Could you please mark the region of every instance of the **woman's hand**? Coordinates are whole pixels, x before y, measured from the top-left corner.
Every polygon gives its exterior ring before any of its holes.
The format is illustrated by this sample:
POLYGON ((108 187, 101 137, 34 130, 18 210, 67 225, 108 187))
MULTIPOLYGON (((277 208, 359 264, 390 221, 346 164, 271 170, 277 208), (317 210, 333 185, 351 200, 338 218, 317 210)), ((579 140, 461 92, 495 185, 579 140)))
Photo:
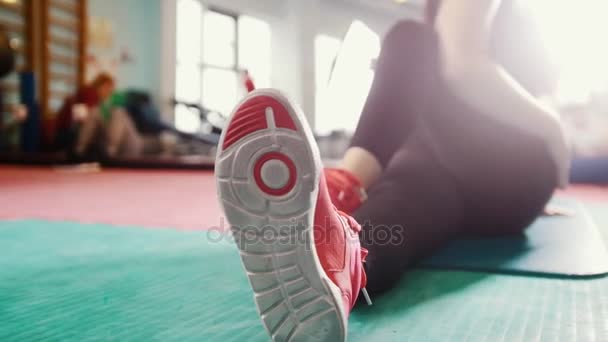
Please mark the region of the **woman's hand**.
POLYGON ((21 104, 17 104, 19 105, 15 105, 11 108, 11 112, 15 121, 20 123, 25 121, 26 120, 28 116, 28 112, 27 107, 21 104))
POLYGON ((77 123, 81 123, 85 121, 89 114, 89 110, 86 104, 74 104, 72 107, 73 120, 77 123))

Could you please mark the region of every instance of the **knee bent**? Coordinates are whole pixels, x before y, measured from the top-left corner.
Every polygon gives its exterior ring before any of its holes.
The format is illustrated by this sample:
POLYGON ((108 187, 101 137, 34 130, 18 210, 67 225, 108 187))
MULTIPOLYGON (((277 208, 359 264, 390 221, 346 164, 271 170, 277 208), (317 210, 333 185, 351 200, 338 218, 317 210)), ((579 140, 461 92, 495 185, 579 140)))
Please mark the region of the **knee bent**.
POLYGON ((435 37, 432 27, 426 24, 410 20, 403 20, 398 22, 389 30, 384 39, 384 46, 410 46, 410 44, 414 44, 422 42, 427 42, 431 40, 435 37))

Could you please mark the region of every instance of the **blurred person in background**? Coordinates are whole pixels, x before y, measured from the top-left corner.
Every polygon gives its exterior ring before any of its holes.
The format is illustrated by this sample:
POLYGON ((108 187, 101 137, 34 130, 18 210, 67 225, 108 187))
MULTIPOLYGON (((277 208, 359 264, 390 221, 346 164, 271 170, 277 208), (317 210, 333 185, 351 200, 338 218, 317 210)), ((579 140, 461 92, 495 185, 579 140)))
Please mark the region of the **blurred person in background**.
POLYGON ((139 155, 143 147, 142 140, 132 120, 129 116, 125 108, 126 97, 124 93, 115 91, 115 79, 105 72, 95 77, 92 82, 80 89, 75 95, 66 100, 60 111, 58 122, 58 137, 60 146, 67 147, 77 159, 83 158, 93 150, 105 157, 125 156, 130 157, 139 155))

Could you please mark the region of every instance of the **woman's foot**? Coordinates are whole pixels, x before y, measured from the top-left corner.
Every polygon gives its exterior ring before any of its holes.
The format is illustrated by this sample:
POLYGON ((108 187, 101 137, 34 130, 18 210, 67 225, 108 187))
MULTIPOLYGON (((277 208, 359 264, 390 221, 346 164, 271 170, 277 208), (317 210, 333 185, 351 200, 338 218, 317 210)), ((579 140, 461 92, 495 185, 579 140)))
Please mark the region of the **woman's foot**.
POLYGON ((236 108, 220 140, 216 164, 216 174, 219 198, 239 249, 243 264, 253 290, 256 304, 263 323, 273 341, 345 341, 347 333, 347 317, 366 281, 362 263, 367 251, 361 249, 358 236, 360 227, 352 218, 337 211, 331 201, 316 144, 304 117, 297 108, 278 92, 270 90, 260 90, 252 93, 236 108))

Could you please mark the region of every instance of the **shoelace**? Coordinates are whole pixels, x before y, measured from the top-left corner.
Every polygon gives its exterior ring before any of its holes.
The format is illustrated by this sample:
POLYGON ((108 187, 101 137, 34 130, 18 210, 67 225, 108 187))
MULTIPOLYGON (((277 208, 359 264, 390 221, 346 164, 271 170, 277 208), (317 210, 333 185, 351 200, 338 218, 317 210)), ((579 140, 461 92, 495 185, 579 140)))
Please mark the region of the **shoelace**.
MULTIPOLYGON (((341 211, 336 209, 339 215, 339 217, 343 222, 344 225, 348 226, 351 230, 353 232, 357 235, 361 232, 362 229, 359 223, 351 216, 341 211)), ((361 257, 362 265, 361 263, 362 272, 365 273, 363 265, 366 261, 367 256, 369 252, 367 249, 360 247, 361 257)), ((363 295, 366 302, 369 307, 373 304, 368 292, 364 286, 360 290, 363 295)))

